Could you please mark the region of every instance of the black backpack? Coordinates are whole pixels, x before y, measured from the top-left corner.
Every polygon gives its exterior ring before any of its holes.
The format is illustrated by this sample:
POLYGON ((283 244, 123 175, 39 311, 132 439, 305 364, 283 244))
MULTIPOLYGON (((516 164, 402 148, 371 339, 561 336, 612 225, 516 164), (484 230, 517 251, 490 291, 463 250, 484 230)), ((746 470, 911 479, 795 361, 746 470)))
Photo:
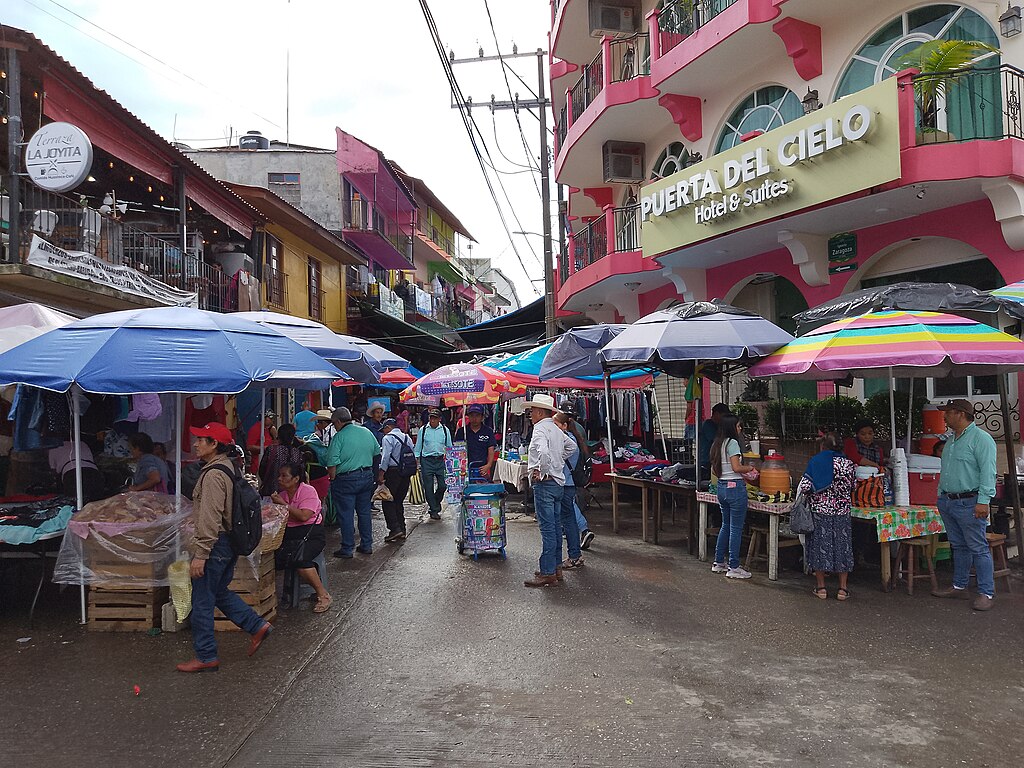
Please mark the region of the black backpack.
POLYGON ((401 453, 397 468, 400 476, 404 478, 410 478, 417 473, 417 462, 411 442, 407 435, 402 444, 401 453))
POLYGON ((262 503, 259 494, 241 473, 229 469, 222 464, 213 464, 201 470, 203 475, 211 469, 219 469, 231 479, 233 491, 232 495, 231 528, 227 533, 234 553, 240 556, 249 556, 260 543, 262 535, 262 503))
POLYGON ((584 488, 591 482, 593 471, 593 460, 591 456, 584 457, 580 453, 575 467, 569 466, 574 485, 579 488, 584 488))

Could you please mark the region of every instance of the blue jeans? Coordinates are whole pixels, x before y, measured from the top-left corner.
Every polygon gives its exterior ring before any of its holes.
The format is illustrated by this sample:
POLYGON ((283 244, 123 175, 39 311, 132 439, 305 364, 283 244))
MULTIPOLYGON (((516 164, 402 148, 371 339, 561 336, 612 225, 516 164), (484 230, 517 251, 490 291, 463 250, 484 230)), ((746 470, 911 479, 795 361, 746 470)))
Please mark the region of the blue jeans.
POLYGON ((577 501, 576 492, 576 487, 566 487, 571 488, 573 495, 573 500, 574 512, 577 525, 580 532, 589 530, 589 525, 587 520, 581 511, 577 501))
POLYGON ((719 481, 717 494, 722 515, 722 524, 717 541, 715 563, 723 563, 728 550, 728 567, 733 568, 739 567, 739 558, 743 530, 748 508, 748 499, 746 485, 743 480, 719 481))
MULTIPOLYGON (((576 490, 574 486, 564 486, 560 510, 560 528, 566 542, 569 559, 576 559, 581 556, 580 535, 580 529, 577 520, 578 508, 576 502, 576 490)), ((558 557, 561 562, 561 542, 562 536, 560 536, 558 557)))
POLYGON ((191 621, 193 643, 197 659, 203 663, 217 660, 218 652, 214 629, 214 607, 219 608, 224 615, 243 630, 253 635, 266 623, 235 593, 229 590, 228 586, 231 582, 238 557, 233 551, 227 536, 222 533, 215 544, 206 563, 203 577, 192 579, 192 598, 191 621))
POLYGON ((342 554, 351 555, 355 547, 354 534, 354 523, 357 516, 361 549, 372 550, 373 541, 372 530, 372 505, 371 498, 376 485, 373 473, 369 467, 342 475, 337 475, 331 483, 330 492, 340 527, 342 541, 340 550, 342 554))
POLYGON ((986 538, 987 518, 976 518, 974 512, 978 497, 974 496, 963 499, 950 499, 944 495, 939 497, 937 506, 944 524, 952 552, 954 573, 953 582, 954 587, 963 589, 968 586, 970 570, 973 564, 976 573, 978 592, 989 597, 994 596, 993 558, 986 538))
POLYGON ((535 512, 542 540, 542 551, 539 562, 539 569, 542 575, 554 575, 559 564, 561 531, 563 488, 553 480, 545 480, 533 484, 535 512))
POLYGON ((445 465, 443 456, 425 456, 420 459, 420 472, 423 488, 430 514, 435 516, 440 514, 443 499, 446 492, 445 465))

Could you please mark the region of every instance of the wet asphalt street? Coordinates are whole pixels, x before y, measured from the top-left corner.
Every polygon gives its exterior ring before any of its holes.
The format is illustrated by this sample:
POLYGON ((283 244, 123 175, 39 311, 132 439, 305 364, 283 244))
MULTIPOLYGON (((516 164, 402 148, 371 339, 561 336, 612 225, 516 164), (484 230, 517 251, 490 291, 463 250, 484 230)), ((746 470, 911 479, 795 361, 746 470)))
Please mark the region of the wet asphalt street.
POLYGON ((509 522, 510 558, 461 559, 455 552, 451 520, 420 524, 403 546, 379 545, 373 557, 329 565, 337 609, 322 618, 300 609, 282 613, 275 634, 255 659, 246 659, 244 637, 222 636, 222 672, 188 677, 174 673, 172 664, 189 656, 188 633, 161 637, 97 635, 69 626, 37 629, 31 641, 16 643, 20 629, 0 620, 0 654, 7 707, 0 739, 0 765, 40 766, 71 757, 75 766, 686 766, 1017 766, 1024 751, 1024 581, 989 614, 972 614, 966 603, 936 601, 921 587, 914 596, 880 593, 870 572, 853 581, 854 598, 846 603, 814 600, 803 576, 790 572, 782 582, 728 582, 677 547, 642 544, 632 529, 614 537, 602 521, 585 569, 567 574, 563 588, 525 590, 521 581, 535 568, 539 537, 529 517, 509 522))

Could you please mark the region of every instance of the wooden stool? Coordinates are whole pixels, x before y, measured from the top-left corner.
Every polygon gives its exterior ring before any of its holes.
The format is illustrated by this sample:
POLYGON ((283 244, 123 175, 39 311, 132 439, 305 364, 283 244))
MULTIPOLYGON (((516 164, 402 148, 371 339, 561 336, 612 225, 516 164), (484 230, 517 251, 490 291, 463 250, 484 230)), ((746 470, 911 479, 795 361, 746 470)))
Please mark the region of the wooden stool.
POLYGON ((988 532, 986 536, 993 560, 994 570, 994 579, 1004 578, 1006 582, 1006 588, 1008 593, 1012 593, 1011 579, 1010 577, 1011 571, 1009 567, 1006 549, 1006 535, 988 532))
MULTIPOLYGON (((750 539, 745 564, 745 568, 750 571, 753 561, 768 561, 768 538, 771 530, 767 527, 750 525, 750 539)), ((780 537, 779 546, 780 551, 786 547, 803 546, 799 538, 780 537)))
POLYGON ((892 574, 890 582, 890 590, 894 589, 896 581, 904 574, 904 570, 908 596, 913 594, 914 581, 918 579, 930 579, 932 590, 937 591, 938 585, 931 553, 932 542, 927 536, 909 539, 899 540, 892 574), (915 574, 917 555, 924 553, 927 564, 928 573, 915 574))

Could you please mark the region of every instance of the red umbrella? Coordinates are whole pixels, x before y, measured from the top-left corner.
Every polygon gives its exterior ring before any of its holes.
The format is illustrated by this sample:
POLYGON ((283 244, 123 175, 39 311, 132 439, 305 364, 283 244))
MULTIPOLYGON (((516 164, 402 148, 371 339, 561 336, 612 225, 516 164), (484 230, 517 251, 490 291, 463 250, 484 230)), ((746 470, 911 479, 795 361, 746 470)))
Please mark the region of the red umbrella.
POLYGON ((402 369, 397 369, 393 370, 389 370, 380 375, 380 383, 401 384, 409 384, 417 380, 416 376, 412 375, 408 370, 402 369))

